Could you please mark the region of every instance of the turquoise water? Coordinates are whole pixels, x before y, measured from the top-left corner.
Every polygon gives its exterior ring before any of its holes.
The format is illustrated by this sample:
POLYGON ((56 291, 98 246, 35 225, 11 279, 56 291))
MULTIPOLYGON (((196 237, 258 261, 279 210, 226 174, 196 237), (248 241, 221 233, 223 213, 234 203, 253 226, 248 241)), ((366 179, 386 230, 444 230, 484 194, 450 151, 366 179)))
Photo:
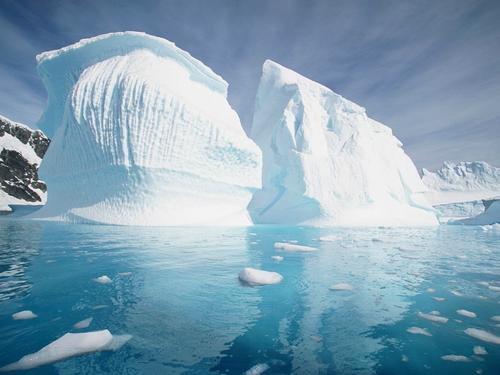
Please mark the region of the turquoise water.
POLYGON ((0 367, 17 360, 26 354, 35 352, 67 332, 80 332, 108 329, 114 334, 130 334, 134 337, 118 351, 88 354, 19 373, 40 374, 240 374, 257 364, 267 364, 270 368, 263 374, 422 374, 500 374, 500 345, 481 341, 463 333, 466 328, 478 328, 500 336, 500 329, 491 317, 500 314, 500 294, 494 286, 500 286, 500 231, 485 232, 481 228, 448 226, 432 229, 324 229, 276 227, 230 228, 143 228, 0 221, 0 367), (241 269, 248 266, 281 273, 284 277, 282 284, 259 287, 242 286, 237 277, 241 269), (319 248, 314 253, 290 253, 273 249, 276 241, 292 241, 319 248), (418 312, 430 313, 435 310, 449 319, 444 325, 418 317, 418 312), (14 321, 10 315, 22 310, 32 310, 39 318, 14 321), (91 326, 82 330, 72 329, 73 324, 88 317, 94 317, 91 326), (451 354, 466 356, 467 362, 448 362, 440 357, 451 354), (331 291, 330 285, 349 282, 353 291, 331 291), (432 336, 415 335, 406 331, 413 326, 426 329, 432 336), (106 274, 114 281, 104 286, 92 280, 106 274), (319 242, 318 237, 333 234, 341 238, 334 242, 319 242), (475 357, 472 347, 482 345, 489 354, 475 357), (458 308, 475 312, 476 318, 458 315, 458 308), (270 258, 281 254, 285 259, 279 264, 270 258))

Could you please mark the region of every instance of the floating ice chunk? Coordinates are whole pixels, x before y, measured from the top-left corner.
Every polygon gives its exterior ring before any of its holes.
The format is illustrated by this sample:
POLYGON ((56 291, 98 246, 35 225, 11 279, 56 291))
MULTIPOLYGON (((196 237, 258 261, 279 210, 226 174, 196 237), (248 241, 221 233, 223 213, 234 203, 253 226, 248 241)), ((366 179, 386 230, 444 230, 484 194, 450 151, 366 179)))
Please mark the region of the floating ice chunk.
POLYGON ((474 346, 473 351, 474 354, 477 355, 487 355, 488 353, 486 349, 482 346, 474 346))
POLYGON ((477 339, 487 342, 500 345, 500 337, 495 335, 491 333, 480 329, 472 328, 467 328, 464 332, 468 335, 477 339))
POLYGON ((489 289, 496 292, 500 292, 500 286, 497 286, 489 285, 488 288, 489 289))
POLYGON ((434 310, 430 312, 430 314, 439 316, 440 314, 440 312, 436 310, 434 310))
POLYGON ((253 366, 244 373, 244 375, 259 375, 263 373, 269 369, 270 368, 269 365, 265 364, 266 363, 262 363, 253 366))
POLYGON ((435 301, 442 302, 446 300, 445 298, 441 297, 432 297, 435 301))
POLYGON ((429 293, 435 293, 436 291, 436 290, 432 288, 428 288, 427 291, 429 293))
POLYGON ((495 315, 497 316, 492 316, 491 319, 492 320, 496 322, 500 322, 500 315, 495 315))
POLYGON ((255 269, 253 268, 245 267, 239 274, 239 279, 242 281, 251 285, 264 285, 277 284, 282 282, 283 276, 278 273, 255 269))
POLYGON ((424 328, 416 327, 412 326, 414 327, 409 327, 406 331, 409 333, 413 334, 417 334, 427 336, 432 336, 432 334, 425 329, 424 328))
POLYGON ((461 355, 445 355, 441 357, 441 358, 446 361, 461 362, 468 362, 471 360, 465 356, 461 355))
POLYGON ((132 272, 121 272, 119 273, 118 274, 118 275, 123 277, 127 277, 132 275, 132 272))
POLYGON ((441 323, 443 324, 447 323, 448 320, 449 319, 441 316, 437 316, 432 314, 428 314, 420 312, 418 312, 417 315, 421 318, 437 323, 441 323))
POLYGON ((15 320, 27 320, 36 318, 39 317, 30 310, 25 310, 13 314, 12 317, 15 320))
POLYGON ((404 362, 408 362, 408 358, 407 356, 403 354, 401 357, 401 361, 404 362))
POLYGON ((284 251, 301 252, 310 252, 315 251, 318 249, 317 248, 301 245, 291 244, 289 243, 277 242, 274 244, 274 248, 279 249, 286 250, 284 251))
POLYGON ((331 290, 338 291, 351 291, 354 289, 353 286, 347 283, 338 283, 338 284, 331 285, 329 289, 331 290))
POLYGON ((73 328, 77 329, 81 329, 88 328, 93 320, 93 317, 88 317, 90 318, 87 318, 78 322, 73 325, 73 328))
POLYGON ((272 256, 271 259, 277 262, 280 262, 284 260, 284 257, 280 256, 272 256))
POLYGON ((132 335, 126 334, 122 334, 124 335, 113 335, 112 338, 111 342, 109 342, 108 346, 107 344, 105 350, 114 351, 115 351, 119 349, 127 342, 132 338, 132 335))
POLYGON ((487 287, 489 286, 489 283, 485 281, 482 281, 478 282, 478 285, 481 285, 487 287))
POLYGON ((112 283, 112 281, 107 275, 103 275, 103 276, 98 277, 94 279, 93 280, 98 283, 103 284, 107 284, 112 283))
POLYGON ((456 311, 457 313, 458 314, 467 317, 471 318, 475 318, 478 316, 475 313, 464 309, 460 309, 456 311))
POLYGON ((94 310, 98 310, 103 309, 109 307, 108 305, 98 305, 90 307, 94 310))
POLYGON ((450 292, 450 293, 456 296, 462 296, 464 295, 460 292, 453 290, 451 291, 450 292))
POLYGON ((98 351, 115 350, 119 347, 114 344, 114 337, 123 345, 126 341, 123 341, 123 336, 128 340, 132 336, 126 335, 121 336, 114 336, 107 330, 102 330, 84 333, 68 333, 44 347, 40 351, 23 356, 19 361, 15 362, 1 368, 0 371, 26 370, 72 357, 98 351))
POLYGON ((323 236, 319 238, 320 241, 325 242, 334 242, 342 239, 340 238, 342 237, 335 235, 330 235, 326 236, 323 236))

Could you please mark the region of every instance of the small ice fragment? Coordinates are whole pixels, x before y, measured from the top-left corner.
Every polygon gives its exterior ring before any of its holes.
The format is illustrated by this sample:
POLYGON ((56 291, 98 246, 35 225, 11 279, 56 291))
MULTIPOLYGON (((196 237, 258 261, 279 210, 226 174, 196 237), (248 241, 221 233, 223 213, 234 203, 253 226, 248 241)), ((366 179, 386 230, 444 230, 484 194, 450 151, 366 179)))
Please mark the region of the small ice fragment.
POLYGON ((98 283, 103 284, 107 284, 112 283, 112 281, 107 275, 103 275, 103 276, 98 277, 94 279, 93 280, 98 283))
POLYGON ((431 336, 433 335, 426 330, 426 329, 418 327, 409 327, 406 331, 409 333, 413 334, 417 334, 427 336, 431 336))
POLYGON ((407 356, 403 354, 401 357, 401 361, 404 362, 408 362, 408 358, 407 356))
POLYGON ((436 290, 432 288, 428 288, 427 291, 429 293, 435 293, 436 291, 436 290))
POLYGON ((284 260, 285 259, 281 256, 272 256, 271 259, 277 262, 280 262, 284 260))
POLYGON ((474 354, 477 355, 487 355, 488 353, 486 349, 482 346, 474 346, 473 351, 474 354))
MULTIPOLYGON (((84 333, 68 333, 44 347, 37 352, 23 356, 20 360, 0 368, 0 371, 26 370, 80 355, 99 351, 110 350, 115 350, 113 343, 114 336, 107 330, 96 331, 84 333)), ((120 342, 121 336, 117 336, 120 342)))
POLYGON ((493 291, 498 292, 500 292, 500 286, 497 286, 489 285, 488 288, 493 291))
POLYGON ((448 318, 443 317, 430 314, 422 313, 423 312, 418 312, 417 315, 421 318, 437 323, 441 323, 443 324, 447 323, 448 319, 448 318))
POLYGON ((325 242, 333 242, 337 241, 341 239, 341 237, 334 235, 330 235, 326 236, 323 236, 319 238, 320 241, 325 242))
POLYGON ((253 366, 244 373, 244 375, 259 375, 263 373, 269 369, 270 367, 266 363, 262 363, 253 366))
POLYGON ((440 302, 445 301, 445 298, 441 297, 432 297, 434 300, 440 302))
POLYGON ((440 315, 440 312, 436 310, 434 310, 430 312, 430 314, 438 316, 440 315))
POLYGON ((93 319, 93 317, 89 317, 74 324, 73 327, 76 329, 81 329, 88 328, 90 325, 93 319))
POLYGON ((254 268, 246 267, 239 274, 239 279, 242 281, 251 285, 268 285, 281 283, 284 277, 278 273, 255 269, 254 268))
POLYGON ((94 310, 104 309, 105 308, 110 307, 107 305, 98 305, 90 307, 94 310))
POLYGON ((500 337, 486 331, 474 328, 467 328, 464 332, 468 335, 477 339, 487 342, 495 344, 500 344, 500 337))
POLYGON ((338 284, 331 285, 329 289, 331 290, 338 291, 351 291, 354 289, 353 286, 347 283, 338 283, 338 284))
POLYGON ((132 272, 119 272, 118 275, 121 276, 125 277, 133 275, 132 274, 132 272))
POLYGON ((460 292, 453 290, 451 291, 450 292, 450 293, 456 296, 462 296, 464 295, 460 292))
POLYGON ((288 243, 281 242, 277 242, 274 244, 274 248, 279 249, 281 249, 286 251, 299 252, 310 252, 315 251, 318 249, 317 248, 301 245, 292 244, 288 243))
POLYGON ((488 287, 489 285, 489 283, 485 281, 482 281, 478 282, 478 284, 483 286, 488 287))
POLYGON ((475 318, 478 316, 475 313, 464 309, 460 309, 456 311, 457 313, 458 314, 467 317, 471 318, 475 318))
POLYGON ((496 322, 500 322, 500 315, 495 315, 497 316, 492 316, 491 319, 492 320, 496 322))
POLYGON ((25 310, 13 314, 12 317, 15 320, 27 320, 37 318, 37 315, 35 314, 30 310, 25 310))
POLYGON ((461 362, 468 362, 471 360, 465 356, 461 355, 445 355, 441 357, 441 358, 446 361, 461 362))

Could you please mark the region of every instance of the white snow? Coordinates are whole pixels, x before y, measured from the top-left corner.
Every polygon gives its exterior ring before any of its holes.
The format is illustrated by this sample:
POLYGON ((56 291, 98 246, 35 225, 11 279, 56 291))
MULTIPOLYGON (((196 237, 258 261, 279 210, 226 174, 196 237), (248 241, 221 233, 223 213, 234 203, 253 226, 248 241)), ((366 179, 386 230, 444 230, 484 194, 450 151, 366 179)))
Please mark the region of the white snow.
POLYGON ((457 313, 458 314, 467 317, 471 318, 475 318, 478 316, 475 313, 464 309, 460 309, 456 311, 457 313))
POLYGON ((338 291, 351 291, 355 288, 353 286, 348 283, 338 283, 338 284, 331 285, 329 289, 331 290, 338 291))
POLYGON ((284 260, 284 257, 280 256, 272 256, 271 259, 277 262, 280 262, 284 260))
POLYGON ((473 349, 473 353, 476 355, 487 355, 488 353, 486 349, 482 346, 474 346, 473 349))
POLYGON ((268 285, 281 283, 283 279, 283 276, 276 272, 271 272, 257 269, 248 267, 245 267, 239 274, 239 279, 242 281, 251 285, 268 285))
POLYGON ((480 329, 473 328, 469 328, 464 331, 467 335, 468 335, 477 339, 487 342, 495 344, 500 344, 500 337, 494 334, 480 329))
POLYGON ((263 373, 269 369, 270 367, 270 366, 264 363, 262 363, 253 366, 244 373, 244 375, 259 375, 263 373))
POLYGON ((27 320, 36 318, 39 317, 30 310, 25 310, 12 314, 12 318, 15 320, 27 320))
POLYGON ((312 252, 318 250, 317 248, 308 246, 294 244, 281 242, 278 242, 274 243, 274 248, 292 252, 312 252))
POLYGON ((441 358, 446 361, 459 362, 468 362, 471 360, 465 356, 461 355, 445 355, 441 357, 441 358))
POLYGON ((88 328, 93 320, 93 317, 88 317, 90 318, 87 318, 78 322, 73 325, 73 328, 77 329, 81 329, 88 328))
POLYGON ((0 371, 26 370, 72 357, 97 351, 112 350, 116 350, 132 337, 128 335, 118 336, 114 336, 107 330, 96 331, 84 333, 68 333, 44 347, 40 351, 23 356, 19 361, 15 362, 1 368, 0 371))
POLYGON ((261 187, 261 150, 245 133, 238 116, 227 101, 227 83, 209 68, 167 40, 137 32, 125 32, 101 35, 58 50, 38 55, 38 70, 48 92, 48 105, 38 125, 53 139, 40 170, 50 191, 47 205, 31 217, 65 221, 131 225, 243 225, 252 224, 246 208, 254 191, 261 187))
POLYGON ((248 209, 257 223, 304 224, 315 226, 377 226, 438 225, 434 211, 423 195, 425 188, 412 161, 403 151, 401 142, 392 135, 391 129, 369 118, 364 108, 336 94, 327 88, 267 59, 264 65, 256 99, 251 136, 262 149, 263 157, 263 189, 255 194, 248 209))
POLYGON ((409 327, 407 330, 408 333, 422 335, 427 336, 431 336, 433 335, 426 330, 426 329, 418 327, 409 327))
POLYGON ((107 275, 103 275, 103 276, 98 277, 93 280, 96 282, 102 284, 107 284, 112 283, 112 281, 107 275))
POLYGON ((448 322, 448 318, 432 314, 428 314, 420 312, 418 312, 417 315, 421 318, 437 323, 439 323, 444 324, 448 322))

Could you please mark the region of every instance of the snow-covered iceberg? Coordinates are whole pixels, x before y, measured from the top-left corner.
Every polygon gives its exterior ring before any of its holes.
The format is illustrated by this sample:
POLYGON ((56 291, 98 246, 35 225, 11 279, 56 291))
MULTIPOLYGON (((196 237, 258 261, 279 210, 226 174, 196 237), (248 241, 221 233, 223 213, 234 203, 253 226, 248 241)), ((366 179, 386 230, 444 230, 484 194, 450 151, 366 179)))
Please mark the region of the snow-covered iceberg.
POLYGON ((209 68, 167 40, 137 32, 107 34, 84 40, 64 48, 37 55, 38 71, 48 91, 48 105, 38 126, 53 138, 40 172, 47 182, 49 193, 47 204, 35 217, 68 221, 132 225, 251 224, 246 208, 254 190, 260 188, 261 154, 259 148, 245 134, 237 114, 227 102, 227 83, 209 68))
POLYGON ((323 225, 437 225, 437 220, 434 211, 423 195, 425 188, 412 161, 401 148, 402 144, 392 135, 391 129, 369 118, 363 108, 333 92, 325 87, 269 60, 264 65, 256 101, 251 136, 261 148, 263 153, 263 189, 255 194, 249 207, 252 216, 257 223, 267 223, 323 225))

